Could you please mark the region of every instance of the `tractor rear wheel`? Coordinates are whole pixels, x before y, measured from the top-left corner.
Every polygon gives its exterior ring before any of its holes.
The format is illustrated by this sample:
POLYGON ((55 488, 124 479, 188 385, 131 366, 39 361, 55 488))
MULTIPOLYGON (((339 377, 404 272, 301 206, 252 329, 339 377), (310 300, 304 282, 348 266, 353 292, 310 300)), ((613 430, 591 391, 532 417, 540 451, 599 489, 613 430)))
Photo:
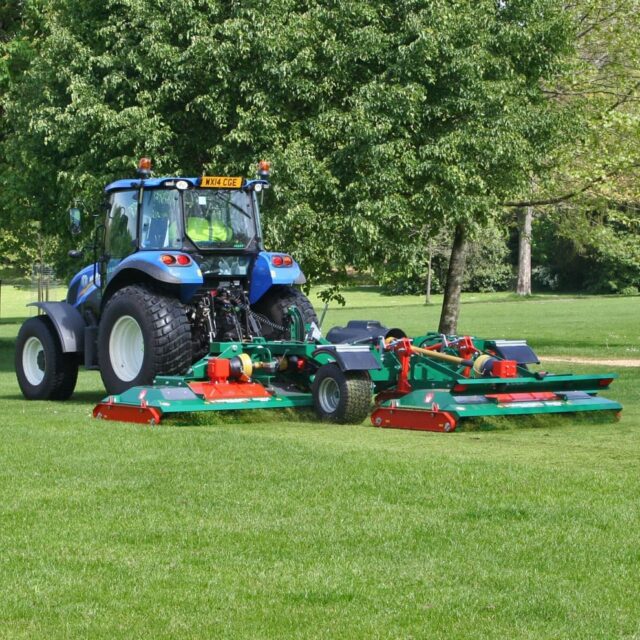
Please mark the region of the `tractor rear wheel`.
POLYGON ((342 424, 359 424, 366 418, 369 413, 371 401, 371 381, 369 375, 366 371, 342 371, 336 363, 330 363, 321 366, 317 372, 312 387, 312 394, 316 411, 321 418, 342 424))
POLYGON ((300 312, 304 323, 309 324, 314 321, 317 325, 318 319, 310 300, 300 291, 292 286, 277 285, 271 288, 255 305, 254 309, 262 318, 258 317, 263 337, 268 340, 284 340, 289 339, 287 312, 291 306, 296 306, 300 312))
POLYGON ((191 335, 189 322, 183 305, 175 298, 158 293, 140 285, 126 286, 114 294, 107 303, 100 321, 98 339, 98 352, 101 376, 108 394, 119 394, 131 387, 151 384, 157 375, 175 375, 184 373, 191 364, 191 335))
POLYGON ((50 320, 45 316, 36 316, 25 321, 18 334, 15 357, 16 373, 20 389, 27 400, 67 400, 72 394, 76 385, 78 370, 78 356, 74 353, 63 353, 59 338, 50 320))

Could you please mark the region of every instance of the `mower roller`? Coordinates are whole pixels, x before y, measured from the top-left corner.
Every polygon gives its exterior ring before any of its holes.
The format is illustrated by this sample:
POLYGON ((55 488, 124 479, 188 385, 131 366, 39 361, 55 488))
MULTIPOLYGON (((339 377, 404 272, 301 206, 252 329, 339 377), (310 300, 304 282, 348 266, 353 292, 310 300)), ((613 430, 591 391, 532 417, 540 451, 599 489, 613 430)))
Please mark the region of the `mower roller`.
POLYGON ((93 416, 103 419, 157 425, 165 416, 179 413, 297 407, 314 407, 320 417, 338 423, 361 423, 369 413, 375 427, 450 432, 469 419, 497 416, 608 411, 616 414, 623 408, 617 402, 598 396, 618 375, 614 373, 581 375, 552 373, 531 369, 530 365, 539 365, 538 357, 524 340, 491 340, 431 333, 410 339, 399 329, 388 329, 373 321, 353 321, 345 328, 333 328, 324 339, 315 326, 304 325, 302 316, 294 306, 289 311, 292 338, 288 340, 268 340, 258 337, 249 341, 211 342, 208 354, 192 366, 185 376, 157 376, 152 385, 133 387, 118 395, 110 395, 95 407, 93 416))

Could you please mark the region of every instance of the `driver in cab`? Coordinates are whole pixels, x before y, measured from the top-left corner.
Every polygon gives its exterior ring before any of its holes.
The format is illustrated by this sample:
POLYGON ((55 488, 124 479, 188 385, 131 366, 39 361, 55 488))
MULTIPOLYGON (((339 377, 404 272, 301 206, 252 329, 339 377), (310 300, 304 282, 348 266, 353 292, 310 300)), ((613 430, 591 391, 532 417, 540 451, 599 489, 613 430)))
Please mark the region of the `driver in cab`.
POLYGON ((195 206, 189 213, 187 225, 187 235, 196 243, 228 243, 232 241, 234 236, 232 227, 224 222, 221 211, 211 207, 195 206))

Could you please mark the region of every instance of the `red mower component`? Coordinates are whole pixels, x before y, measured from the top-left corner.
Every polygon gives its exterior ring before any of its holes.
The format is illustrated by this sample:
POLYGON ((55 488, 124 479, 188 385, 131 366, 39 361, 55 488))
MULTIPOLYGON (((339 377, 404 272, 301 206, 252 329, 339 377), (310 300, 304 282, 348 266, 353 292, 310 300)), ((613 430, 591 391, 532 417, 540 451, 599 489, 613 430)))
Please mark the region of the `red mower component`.
POLYGON ((191 390, 198 395, 203 396, 205 400, 216 401, 246 399, 271 398, 272 396, 263 385, 257 383, 228 381, 230 382, 189 382, 188 385, 191 390))
POLYGON ((473 364, 473 370, 480 376, 487 376, 501 378, 514 378, 518 376, 518 363, 513 360, 503 360, 487 354, 482 354, 476 358, 473 364))
MULTIPOLYGON (((400 366, 400 370, 398 374, 398 379, 393 394, 398 397, 411 392, 413 388, 410 382, 410 362, 412 354, 422 355, 437 360, 465 367, 468 371, 473 365, 473 361, 432 350, 414 346, 411 339, 406 337, 397 339, 389 338, 387 340, 386 349, 394 352, 398 359, 400 366)), ((469 337, 469 344, 473 344, 469 337)))
POLYGON ((272 396, 262 384, 252 382, 250 377, 253 372, 253 364, 250 358, 245 354, 241 354, 230 359, 224 358, 211 358, 207 364, 207 376, 210 380, 202 381, 192 381, 187 383, 190 389, 198 395, 209 401, 223 401, 227 400, 272 398, 272 396))
POLYGON ((162 416, 162 412, 158 409, 153 407, 149 407, 145 399, 146 391, 144 390, 139 394, 140 405, 136 406, 121 404, 117 403, 115 396, 109 396, 106 401, 96 405, 93 410, 93 417, 106 420, 143 424, 156 425, 160 423, 162 416))
POLYGON ((553 401, 558 399, 557 393, 551 392, 532 392, 526 393, 512 393, 490 394, 486 394, 486 398, 501 404, 507 403, 528 402, 536 402, 553 401))
POLYGON ((452 414, 440 410, 433 406, 431 410, 402 408, 395 408, 392 402, 391 406, 375 408, 371 416, 371 421, 374 427, 439 432, 449 432, 454 431, 457 425, 457 420, 452 414))
POLYGON ((135 407, 108 402, 97 404, 93 411, 93 417, 106 420, 152 425, 156 425, 160 423, 162 415, 159 410, 151 407, 135 407))
POLYGON ((478 353, 478 350, 474 344, 471 336, 461 336, 458 340, 455 346, 456 346, 459 354, 462 359, 467 360, 472 359, 475 354, 478 353))
POLYGON ((517 362, 510 360, 496 360, 493 364, 491 371, 493 376, 501 378, 511 378, 517 376, 517 362))
POLYGON ((398 375, 398 380, 394 391, 396 395, 400 396, 410 392, 413 388, 409 382, 410 362, 413 347, 409 338, 402 338, 392 342, 389 347, 393 350, 398 358, 400 365, 400 371, 398 375))

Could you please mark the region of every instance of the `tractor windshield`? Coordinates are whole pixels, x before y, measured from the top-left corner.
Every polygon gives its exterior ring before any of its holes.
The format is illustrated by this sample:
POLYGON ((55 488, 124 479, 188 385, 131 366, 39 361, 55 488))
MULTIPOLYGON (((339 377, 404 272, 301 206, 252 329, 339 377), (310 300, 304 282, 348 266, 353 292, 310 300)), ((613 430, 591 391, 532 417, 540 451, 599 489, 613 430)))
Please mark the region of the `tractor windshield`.
POLYGON ((249 193, 239 190, 194 189, 183 192, 184 214, 187 235, 195 245, 202 249, 213 248, 229 248, 244 249, 254 240, 256 233, 252 199, 249 193))
POLYGON ((256 239, 256 225, 251 194, 241 190, 198 189, 183 190, 161 189, 144 189, 142 201, 142 215, 140 245, 141 249, 183 249, 185 235, 200 249, 245 249, 256 239))

